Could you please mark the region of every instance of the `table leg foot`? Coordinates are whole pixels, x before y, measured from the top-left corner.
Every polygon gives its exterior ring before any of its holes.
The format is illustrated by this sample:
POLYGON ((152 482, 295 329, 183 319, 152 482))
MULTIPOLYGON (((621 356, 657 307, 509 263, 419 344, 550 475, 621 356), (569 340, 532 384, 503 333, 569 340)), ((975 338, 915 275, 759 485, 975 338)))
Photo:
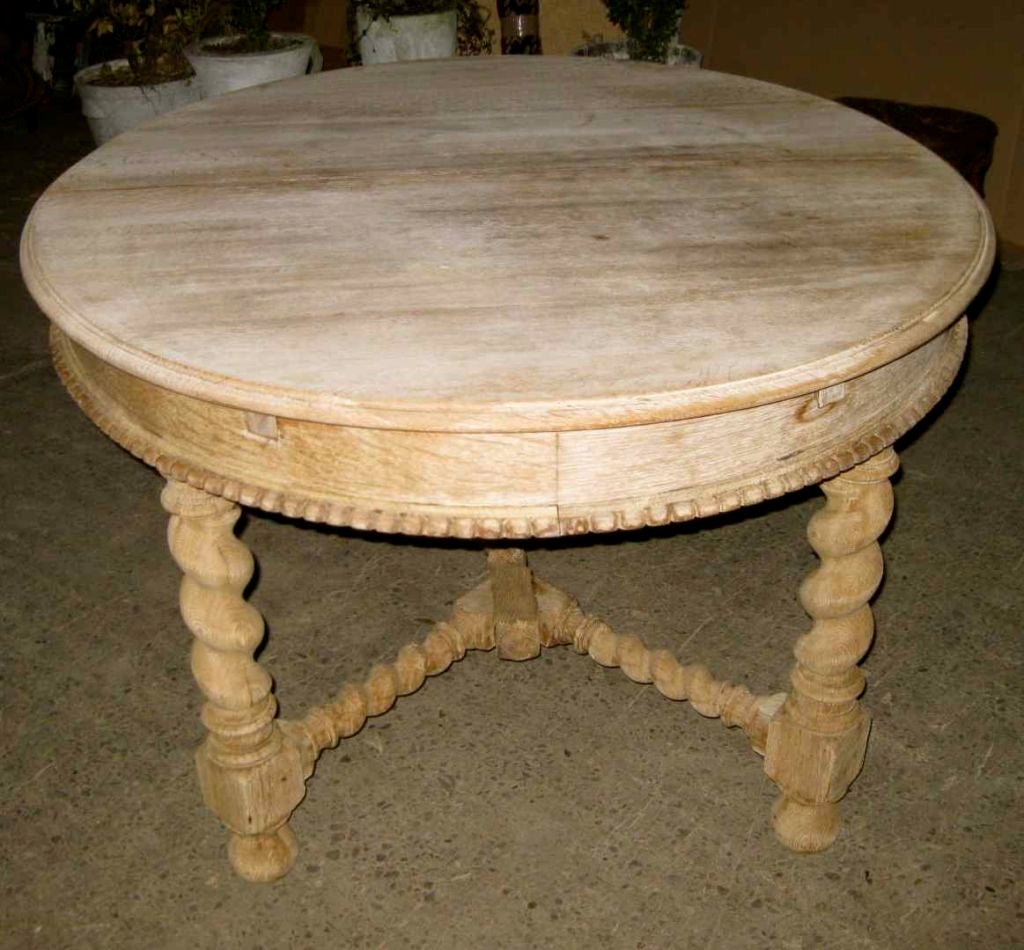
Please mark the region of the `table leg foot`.
POLYGON ((808 804, 798 802, 783 795, 777 800, 772 812, 772 825, 779 840, 787 847, 795 852, 812 853, 827 850, 835 840, 839 832, 840 820, 838 805, 834 803, 808 804))
POLYGON ((810 631, 798 640, 794 651, 797 662, 791 676, 793 689, 781 710, 769 723, 764 769, 783 792, 773 814, 773 826, 782 843, 795 851, 820 851, 830 846, 839 831, 838 803, 862 769, 871 719, 858 701, 866 683, 858 664, 871 644, 875 627, 869 602, 882 580, 883 557, 877 540, 887 526, 894 506, 890 478, 899 466, 895 453, 889 449, 822 485, 828 504, 809 521, 808 537, 821 562, 800 587, 800 601, 814 622, 810 631))
POLYGON ((295 841, 285 823, 305 794, 305 772, 299 748, 276 719, 277 708, 270 675, 252 658, 264 635, 263 619, 242 594, 255 569, 251 553, 233 533, 241 509, 231 502, 176 481, 169 481, 162 495, 162 503, 171 516, 168 535, 170 549, 183 574, 180 595, 181 614, 194 636, 191 659, 193 674, 206 699, 201 715, 208 734, 195 759, 204 801, 233 834, 229 850, 233 867, 247 879, 269 881, 286 873, 296 857, 295 841))
POLYGON ((270 882, 285 876, 294 864, 298 850, 295 835, 286 824, 271 832, 253 835, 232 835, 229 841, 228 852, 231 865, 238 875, 249 881, 260 883, 270 882))

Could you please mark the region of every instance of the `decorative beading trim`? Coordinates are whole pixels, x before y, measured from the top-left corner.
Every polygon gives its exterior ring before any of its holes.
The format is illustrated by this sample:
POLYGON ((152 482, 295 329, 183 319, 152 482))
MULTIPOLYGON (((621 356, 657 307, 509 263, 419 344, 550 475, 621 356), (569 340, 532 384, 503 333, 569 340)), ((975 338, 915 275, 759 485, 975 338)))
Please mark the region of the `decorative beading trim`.
POLYGON ((708 517, 765 501, 833 477, 887 448, 924 417, 951 385, 964 355, 967 338, 967 320, 963 317, 950 331, 947 346, 917 399, 873 432, 812 462, 803 462, 764 478, 670 502, 607 510, 593 514, 552 518, 502 518, 388 511, 320 500, 245 483, 158 452, 138 429, 113 415, 96 402, 68 365, 65 337, 55 326, 51 327, 51 348, 54 364, 61 381, 83 412, 109 437, 137 457, 156 468, 165 478, 173 479, 249 507, 314 522, 388 533, 469 539, 518 539, 628 530, 708 517))
MULTIPOLYGON (((787 695, 755 696, 746 687, 718 680, 703 665, 683 665, 666 650, 651 651, 635 636, 619 635, 597 617, 585 615, 574 598, 534 578, 543 647, 571 644, 578 653, 587 654, 604 667, 620 667, 633 682, 652 683, 666 698, 688 701, 704 717, 720 718, 727 727, 739 726, 747 733, 756 752, 763 754, 769 723, 784 701, 787 695)), ((320 752, 359 732, 368 718, 378 716, 392 708, 398 697, 416 692, 428 677, 441 674, 471 650, 489 651, 496 646, 489 580, 458 601, 450 619, 437 623, 422 642, 404 645, 394 662, 375 665, 363 682, 347 682, 330 702, 311 709, 302 720, 281 723, 287 735, 298 747, 308 775, 320 752)))
POLYGON ((563 534, 583 534, 635 529, 646 526, 656 526, 715 515, 758 503, 829 479, 860 464, 887 448, 919 422, 940 400, 956 377, 966 349, 968 330, 967 317, 962 317, 950 330, 946 347, 917 398, 892 419, 882 424, 877 431, 864 435, 852 443, 814 461, 783 470, 768 478, 740 484, 735 487, 661 505, 619 509, 586 517, 562 519, 563 534))

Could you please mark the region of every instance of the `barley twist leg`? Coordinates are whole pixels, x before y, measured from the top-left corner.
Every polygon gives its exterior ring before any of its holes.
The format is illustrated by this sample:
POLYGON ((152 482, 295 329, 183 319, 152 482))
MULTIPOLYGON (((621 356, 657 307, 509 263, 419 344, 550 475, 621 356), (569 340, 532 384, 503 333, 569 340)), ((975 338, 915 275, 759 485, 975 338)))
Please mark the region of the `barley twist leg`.
POLYGON ((242 597, 254 567, 251 553, 232 531, 241 511, 237 505, 174 480, 167 483, 161 502, 171 515, 168 533, 170 550, 184 574, 179 595, 182 616, 194 636, 191 659, 193 674, 206 699, 201 716, 209 735, 197 751, 197 767, 205 803, 232 832, 228 857, 239 875, 253 881, 269 881, 285 875, 293 864, 297 848, 286 821, 304 795, 304 777, 297 749, 287 740, 275 720, 277 708, 270 676, 251 656, 263 637, 263 619, 242 597))
POLYGON ((796 664, 791 677, 793 692, 769 726, 765 770, 783 791, 773 813, 773 825, 780 840, 794 851, 821 852, 832 844, 839 830, 839 803, 863 765, 871 719, 858 701, 866 683, 858 663, 871 645, 874 627, 870 601, 883 576, 883 557, 877 540, 888 524, 893 508, 893 493, 889 478, 898 468, 897 456, 888 448, 866 462, 822 485, 828 503, 812 517, 808 529, 809 541, 821 560, 819 566, 806 578, 800 589, 800 601, 814 622, 810 631, 798 640, 795 649, 796 664))

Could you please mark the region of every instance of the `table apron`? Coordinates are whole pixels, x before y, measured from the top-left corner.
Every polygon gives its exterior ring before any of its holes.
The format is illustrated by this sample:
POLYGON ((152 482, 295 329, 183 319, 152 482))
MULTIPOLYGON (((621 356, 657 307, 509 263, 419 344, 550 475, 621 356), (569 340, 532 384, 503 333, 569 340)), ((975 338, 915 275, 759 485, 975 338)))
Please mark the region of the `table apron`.
POLYGON ((860 462, 895 441, 937 402, 957 373, 967 341, 966 318, 921 347, 865 375, 802 396, 705 417, 623 427, 554 432, 464 433, 361 428, 265 416, 172 392, 110 366, 55 328, 51 336, 54 361, 62 380, 86 414, 114 440, 164 474, 241 503, 309 520, 396 533, 488 538, 546 536, 626 529, 708 516, 814 484, 860 462))

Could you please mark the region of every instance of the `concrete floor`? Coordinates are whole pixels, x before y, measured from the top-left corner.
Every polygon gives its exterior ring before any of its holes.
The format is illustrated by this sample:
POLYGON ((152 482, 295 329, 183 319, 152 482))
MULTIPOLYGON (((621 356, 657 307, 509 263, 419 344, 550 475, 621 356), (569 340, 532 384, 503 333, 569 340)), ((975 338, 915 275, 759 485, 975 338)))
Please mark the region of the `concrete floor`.
MULTIPOLYGON (((270 887, 243 883, 228 870, 224 832, 202 806, 193 776, 192 750, 202 735, 187 660, 189 637, 176 611, 177 573, 164 549, 158 477, 95 431, 62 391, 47 363, 45 321, 21 286, 15 250, 21 223, 40 190, 89 145, 79 118, 48 114, 37 132, 2 128, 0 235, 3 539, 0 555, 2 814, 0 818, 0 943, 3 947, 294 948, 986 948, 1024 946, 1022 636, 1024 573, 1022 398, 1024 273, 1003 273, 975 321, 969 365, 951 400, 903 444, 897 522, 886 543, 889 577, 876 605, 880 635, 866 663, 875 725, 865 770, 844 805, 844 831, 831 851, 811 858, 778 846, 767 823, 774 792, 741 735, 563 649, 521 666, 474 654, 323 758, 293 822, 302 850, 291 876, 270 887)), ((807 625, 793 592, 814 561, 802 531, 819 498, 809 493, 696 526, 535 546, 533 566, 618 626, 767 693, 784 687, 791 643, 807 625)), ((291 716, 417 635, 482 574, 482 558, 471 545, 392 540, 253 514, 243 529, 263 568, 251 599, 267 617, 271 635, 261 658, 276 678, 283 712, 291 716)))

